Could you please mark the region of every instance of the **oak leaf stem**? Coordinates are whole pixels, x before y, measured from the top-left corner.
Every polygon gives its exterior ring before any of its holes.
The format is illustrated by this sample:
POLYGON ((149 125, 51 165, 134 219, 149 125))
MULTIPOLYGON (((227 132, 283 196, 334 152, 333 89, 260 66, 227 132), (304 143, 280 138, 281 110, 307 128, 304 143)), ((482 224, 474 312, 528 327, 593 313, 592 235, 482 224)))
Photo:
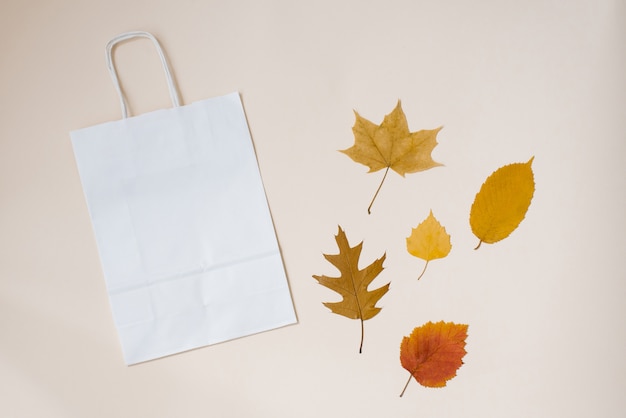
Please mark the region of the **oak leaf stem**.
POLYGON ((362 352, 362 350, 364 339, 364 322, 362 318, 361 319, 361 338, 359 350, 359 354, 363 353, 362 352))

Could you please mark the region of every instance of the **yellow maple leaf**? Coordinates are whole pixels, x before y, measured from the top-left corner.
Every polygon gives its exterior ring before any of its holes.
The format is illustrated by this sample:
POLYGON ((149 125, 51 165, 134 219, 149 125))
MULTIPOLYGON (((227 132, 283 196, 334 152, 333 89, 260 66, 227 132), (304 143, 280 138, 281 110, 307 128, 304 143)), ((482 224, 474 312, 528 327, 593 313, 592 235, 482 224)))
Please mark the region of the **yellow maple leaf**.
POLYGON ((411 133, 399 99, 396 107, 391 113, 385 116, 381 124, 377 125, 362 117, 355 111, 356 120, 352 129, 355 137, 355 142, 353 146, 340 152, 344 153, 356 162, 366 165, 371 169, 367 172, 374 172, 385 168, 384 176, 368 208, 368 213, 371 213, 371 209, 390 168, 404 177, 406 173, 414 173, 443 165, 432 160, 431 153, 437 144, 436 137, 442 127, 431 130, 422 130, 411 133))
POLYGON ((470 215, 470 224, 473 234, 480 239, 476 249, 483 243, 495 243, 509 236, 519 225, 524 218, 530 205, 535 190, 534 175, 531 167, 534 156, 527 163, 516 163, 504 166, 492 173, 486 180, 477 194, 471 208, 470 215))
POLYGON ((413 228, 410 236, 406 238, 407 249, 410 254, 426 261, 423 269, 417 280, 422 277, 428 265, 429 261, 436 259, 443 258, 447 256, 451 250, 450 236, 445 229, 434 216, 431 209, 429 216, 415 228, 413 228))
POLYGON ((367 288, 383 269, 383 264, 386 254, 363 269, 358 269, 358 264, 363 242, 351 248, 344 231, 340 226, 335 239, 340 252, 332 255, 324 254, 324 257, 340 271, 341 275, 337 277, 322 276, 312 275, 319 283, 340 294, 343 299, 339 302, 324 302, 323 304, 333 312, 351 319, 361 319, 361 341, 358 352, 362 351, 364 335, 364 321, 372 318, 380 312, 381 308, 375 306, 379 299, 388 291, 390 283, 371 291, 367 288))

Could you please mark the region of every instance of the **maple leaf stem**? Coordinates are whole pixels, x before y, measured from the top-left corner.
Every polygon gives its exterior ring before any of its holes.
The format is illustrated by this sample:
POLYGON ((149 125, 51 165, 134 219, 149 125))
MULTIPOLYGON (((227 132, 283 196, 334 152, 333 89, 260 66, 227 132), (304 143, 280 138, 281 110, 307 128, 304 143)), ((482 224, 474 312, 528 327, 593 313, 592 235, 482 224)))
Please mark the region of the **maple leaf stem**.
POLYGON ((426 261, 426 262, 423 269, 418 278, 419 281, 424 274, 428 265, 429 261, 426 261))
POLYGON ((413 377, 410 373, 409 380, 408 378, 407 382, 404 387, 400 395, 398 396, 402 397, 404 394, 411 380, 412 376, 413 377))
POLYGON ((383 177, 380 184, 377 189, 367 210, 369 215, 370 213, 371 215, 371 209, 374 202, 385 180, 389 170, 390 166, 389 165, 386 169, 383 177))
POLYGON ((362 318, 361 319, 361 338, 359 350, 359 354, 363 353, 362 352, 362 350, 364 339, 364 322, 362 318))

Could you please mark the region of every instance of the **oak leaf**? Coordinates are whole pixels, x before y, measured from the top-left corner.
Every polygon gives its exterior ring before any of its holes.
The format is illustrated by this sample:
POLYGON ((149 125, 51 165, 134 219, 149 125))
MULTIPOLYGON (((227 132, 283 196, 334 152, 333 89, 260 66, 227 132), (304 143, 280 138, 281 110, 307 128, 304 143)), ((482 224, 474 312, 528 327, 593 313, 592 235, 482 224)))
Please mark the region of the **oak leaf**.
POLYGON ((422 277, 430 261, 436 259, 443 258, 447 256, 451 250, 450 236, 445 229, 434 216, 431 209, 429 216, 421 223, 417 227, 412 229, 411 235, 406 239, 407 251, 412 255, 426 261, 423 269, 417 280, 422 277))
POLYGON ((341 275, 337 277, 322 276, 312 275, 319 283, 340 294, 344 298, 339 302, 324 302, 323 304, 333 312, 351 319, 361 319, 361 342, 358 352, 362 352, 364 333, 364 327, 363 322, 375 316, 380 312, 381 308, 375 306, 379 299, 388 291, 390 283, 373 290, 367 290, 370 284, 384 268, 383 263, 386 257, 386 253, 381 257, 363 269, 358 269, 358 264, 363 242, 351 248, 344 231, 340 226, 335 238, 340 253, 331 255, 324 254, 324 257, 340 271, 341 275))
POLYGON ((400 395, 403 396, 412 376, 419 383, 426 387, 446 387, 446 382, 456 376, 457 371, 463 363, 462 359, 466 353, 465 349, 468 325, 440 321, 436 323, 428 322, 420 327, 416 327, 409 336, 402 339, 400 350, 400 358, 401 364, 411 375, 400 395))
POLYGON ((531 167, 534 156, 527 163, 516 163, 503 166, 491 174, 482 185, 471 207, 470 216, 470 225, 473 233, 480 240, 476 248, 477 250, 482 243, 495 243, 509 236, 519 225, 524 218, 530 205, 535 190, 534 175, 531 167))
POLYGON ((414 132, 410 132, 405 114, 402 109, 400 100, 398 100, 396 107, 391 113, 385 116, 381 124, 377 125, 362 117, 355 111, 356 120, 352 129, 355 137, 355 142, 353 146, 340 152, 346 154, 356 162, 366 165, 371 169, 367 172, 375 172, 384 168, 385 172, 382 180, 368 208, 368 213, 371 213, 371 208, 380 190, 389 170, 393 170, 404 177, 408 173, 414 173, 443 165, 432 160, 431 153, 437 144, 436 137, 442 127, 431 130, 422 130, 414 132))

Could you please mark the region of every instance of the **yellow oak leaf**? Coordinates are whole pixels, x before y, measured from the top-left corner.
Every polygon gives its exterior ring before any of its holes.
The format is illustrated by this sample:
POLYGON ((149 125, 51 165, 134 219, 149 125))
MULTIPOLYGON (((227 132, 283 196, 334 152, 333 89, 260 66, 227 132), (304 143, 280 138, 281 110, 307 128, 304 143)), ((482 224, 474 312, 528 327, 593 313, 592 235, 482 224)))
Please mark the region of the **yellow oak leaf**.
POLYGON ((385 172, 382 180, 368 208, 368 213, 371 213, 371 209, 390 168, 404 177, 406 173, 414 173, 443 165, 432 160, 431 153, 437 144, 436 137, 442 127, 431 130, 422 130, 414 132, 410 132, 405 114, 402 109, 400 99, 392 113, 385 116, 381 124, 377 125, 362 117, 355 111, 356 120, 352 129, 355 137, 355 142, 353 146, 340 152, 344 153, 356 162, 366 165, 371 169, 367 172, 375 172, 384 168, 385 172))
POLYGON ((490 175, 480 188, 471 207, 470 216, 470 225, 473 233, 480 241, 476 248, 477 250, 482 243, 495 243, 509 236, 519 225, 524 218, 530 205, 535 190, 534 175, 531 167, 534 156, 527 163, 515 163, 501 167, 490 175))
POLYGON ((361 341, 359 350, 361 354, 364 337, 364 321, 372 318, 380 312, 381 308, 375 306, 379 299, 388 291, 390 283, 371 291, 367 288, 383 269, 383 264, 386 254, 363 269, 358 269, 358 264, 363 242, 351 248, 344 231, 340 226, 335 239, 339 249, 339 254, 329 255, 324 253, 324 257, 340 271, 341 275, 337 277, 322 276, 312 275, 319 283, 340 294, 343 299, 339 302, 324 302, 323 304, 333 312, 351 319, 361 319, 361 341))
POLYGON ((412 233, 406 240, 407 249, 410 254, 426 261, 423 269, 417 280, 422 277, 428 265, 429 261, 436 259, 443 258, 447 256, 451 250, 450 236, 445 229, 434 216, 431 209, 429 216, 421 223, 417 227, 412 229, 412 233))

